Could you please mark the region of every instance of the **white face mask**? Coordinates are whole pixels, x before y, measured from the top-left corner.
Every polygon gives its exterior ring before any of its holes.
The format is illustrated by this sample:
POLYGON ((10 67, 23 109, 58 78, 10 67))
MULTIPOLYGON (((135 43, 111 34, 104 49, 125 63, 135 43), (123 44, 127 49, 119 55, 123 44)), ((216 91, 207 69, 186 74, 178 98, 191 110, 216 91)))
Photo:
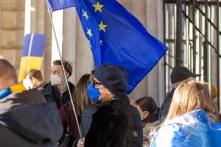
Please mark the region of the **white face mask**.
POLYGON ((23 84, 24 86, 27 90, 31 89, 35 88, 34 87, 31 80, 26 78, 26 79, 23 80, 23 84))
POLYGON ((52 74, 50 78, 50 81, 52 86, 56 86, 62 84, 64 80, 63 79, 65 78, 62 78, 56 75, 52 74))

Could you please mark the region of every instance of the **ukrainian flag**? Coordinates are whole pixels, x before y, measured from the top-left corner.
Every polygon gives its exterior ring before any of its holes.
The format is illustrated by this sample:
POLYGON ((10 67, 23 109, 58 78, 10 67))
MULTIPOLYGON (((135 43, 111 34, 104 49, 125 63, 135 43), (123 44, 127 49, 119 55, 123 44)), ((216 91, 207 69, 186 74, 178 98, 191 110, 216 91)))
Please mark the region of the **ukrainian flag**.
POLYGON ((24 45, 23 50, 22 57, 20 65, 19 77, 19 81, 21 81, 24 79, 27 72, 32 69, 36 69, 40 70, 41 68, 42 63, 43 59, 43 55, 45 47, 46 39, 46 35, 42 34, 27 34, 24 39, 24 45))

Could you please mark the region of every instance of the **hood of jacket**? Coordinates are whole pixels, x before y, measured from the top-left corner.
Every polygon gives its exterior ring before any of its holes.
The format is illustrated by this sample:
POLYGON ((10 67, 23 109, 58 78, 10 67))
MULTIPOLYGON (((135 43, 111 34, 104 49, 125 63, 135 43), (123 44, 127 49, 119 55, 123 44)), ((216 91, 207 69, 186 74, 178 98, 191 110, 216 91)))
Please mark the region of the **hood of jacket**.
POLYGON ((45 103, 44 99, 41 95, 39 91, 35 90, 27 91, 20 93, 12 94, 5 98, 0 102, 0 124, 4 126, 13 132, 29 141, 30 141, 36 144, 50 143, 55 144, 62 135, 63 131, 57 108, 55 103, 45 103))

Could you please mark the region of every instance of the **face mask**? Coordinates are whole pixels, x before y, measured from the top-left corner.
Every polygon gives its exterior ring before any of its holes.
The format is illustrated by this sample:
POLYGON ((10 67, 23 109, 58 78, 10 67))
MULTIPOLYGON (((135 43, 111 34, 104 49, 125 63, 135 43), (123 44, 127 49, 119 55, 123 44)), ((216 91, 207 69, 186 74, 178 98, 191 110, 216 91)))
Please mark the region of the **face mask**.
POLYGON ((23 82, 24 87, 28 90, 31 89, 35 88, 34 87, 31 80, 29 79, 24 79, 23 82))
POLYGON ((87 92, 89 97, 91 100, 96 102, 100 100, 99 99, 100 93, 98 89, 96 88, 95 87, 93 84, 90 84, 87 88, 87 92))
POLYGON ((62 84, 64 80, 62 80, 64 79, 56 75, 52 74, 50 78, 51 85, 54 86, 62 84))

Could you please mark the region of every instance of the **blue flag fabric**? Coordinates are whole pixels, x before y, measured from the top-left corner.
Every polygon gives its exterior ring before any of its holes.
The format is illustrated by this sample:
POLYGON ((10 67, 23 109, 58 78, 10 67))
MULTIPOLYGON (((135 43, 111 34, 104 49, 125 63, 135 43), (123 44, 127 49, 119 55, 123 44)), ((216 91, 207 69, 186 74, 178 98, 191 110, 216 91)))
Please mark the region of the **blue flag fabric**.
POLYGON ((27 34, 24 39, 23 56, 23 57, 28 56, 42 57, 43 56, 44 48, 45 50, 46 35, 44 34, 27 34), (31 48, 30 46, 31 44, 31 48))
POLYGON ((71 7, 74 7, 76 5, 76 1, 78 0, 48 0, 49 3, 51 7, 52 11, 60 10, 63 9, 71 7))
POLYGON ((147 32, 143 25, 118 2, 114 0, 78 0, 78 4, 76 7, 79 16, 86 36, 90 43, 92 52, 96 67, 106 63, 119 65, 127 70, 128 74, 128 93, 130 93, 136 86, 152 69, 158 62, 165 53, 167 51, 167 47, 147 32))
POLYGON ((32 69, 36 69, 40 70, 43 60, 43 56, 45 48, 46 42, 46 35, 44 34, 27 34, 24 39, 24 46, 22 52, 22 57, 20 65, 19 77, 19 81, 22 81, 25 77, 27 72, 32 69))

